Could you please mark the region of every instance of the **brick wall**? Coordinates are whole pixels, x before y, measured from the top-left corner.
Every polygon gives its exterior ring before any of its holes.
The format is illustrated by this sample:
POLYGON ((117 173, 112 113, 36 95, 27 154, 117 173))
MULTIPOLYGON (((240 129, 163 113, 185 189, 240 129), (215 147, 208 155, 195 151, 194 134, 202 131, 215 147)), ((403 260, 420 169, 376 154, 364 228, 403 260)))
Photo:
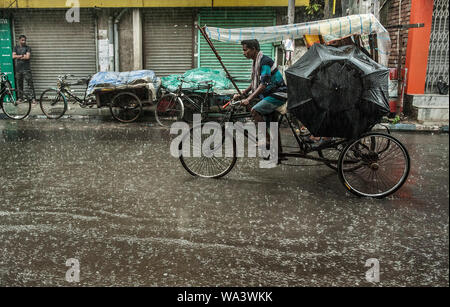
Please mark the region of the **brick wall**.
MULTIPOLYGON (((386 3, 387 9, 387 17, 383 25, 386 26, 399 25, 399 13, 400 15, 400 24, 409 24, 411 3, 411 0, 390 0, 386 3), (401 1, 401 8, 399 9, 400 5, 401 1)), ((402 56, 402 68, 405 64, 407 43, 408 37, 408 30, 399 31, 395 29, 388 29, 390 34, 391 42, 391 53, 389 61, 389 68, 396 68, 398 64, 398 34, 400 31, 400 44, 399 48, 402 56)))

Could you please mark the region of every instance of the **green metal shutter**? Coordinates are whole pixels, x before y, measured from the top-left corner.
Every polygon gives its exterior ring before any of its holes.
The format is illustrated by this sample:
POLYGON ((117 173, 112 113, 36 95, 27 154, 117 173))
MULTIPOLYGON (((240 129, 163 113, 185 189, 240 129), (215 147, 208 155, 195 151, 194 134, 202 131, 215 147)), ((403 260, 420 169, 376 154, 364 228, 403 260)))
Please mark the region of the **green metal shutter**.
MULTIPOLYGON (((276 13, 274 9, 242 9, 238 10, 214 9, 201 9, 199 16, 199 24, 204 27, 204 25, 223 28, 232 28, 253 27, 272 26, 276 25, 276 13)), ((245 58, 242 52, 242 46, 239 44, 232 44, 215 41, 213 41, 216 48, 223 61, 233 78, 235 78, 240 88, 246 88, 250 83, 252 65, 252 61, 245 58)), ((207 67, 217 69, 222 69, 220 64, 204 38, 199 33, 199 67, 207 67)), ((273 44, 262 44, 261 49, 264 54, 274 58, 275 50, 273 44)))
POLYGON ((14 79, 14 70, 12 56, 12 36, 9 19, 4 18, 0 18, 0 72, 5 73, 8 77, 13 87, 15 86, 14 79))

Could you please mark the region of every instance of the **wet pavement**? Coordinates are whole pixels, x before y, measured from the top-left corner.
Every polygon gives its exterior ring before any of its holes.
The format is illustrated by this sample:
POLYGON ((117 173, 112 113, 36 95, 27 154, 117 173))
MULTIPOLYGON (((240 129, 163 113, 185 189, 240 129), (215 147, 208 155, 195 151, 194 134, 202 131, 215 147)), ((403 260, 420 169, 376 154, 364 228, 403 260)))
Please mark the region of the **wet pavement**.
POLYGON ((275 169, 259 169, 257 159, 239 159, 235 168, 223 180, 193 179, 169 153, 170 137, 168 130, 142 123, 122 125, 115 122, 26 120, 21 122, 0 120, 0 286, 73 286, 66 280, 67 258, 78 259, 80 266, 80 286, 434 286, 449 286, 449 134, 395 134, 408 148, 413 163, 408 182, 394 195, 382 200, 357 198, 345 190, 334 171, 315 162, 291 161, 295 163, 314 165, 298 167, 282 166, 275 169), (369 257, 378 259, 380 268, 380 283, 366 282, 366 261, 369 257))

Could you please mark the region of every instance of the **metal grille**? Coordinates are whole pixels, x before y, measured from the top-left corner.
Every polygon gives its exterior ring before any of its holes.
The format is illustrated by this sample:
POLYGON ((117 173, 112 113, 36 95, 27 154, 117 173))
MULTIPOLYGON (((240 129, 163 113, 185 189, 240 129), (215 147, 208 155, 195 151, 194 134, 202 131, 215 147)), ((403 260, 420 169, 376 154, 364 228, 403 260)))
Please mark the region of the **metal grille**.
POLYGON ((434 0, 432 28, 430 39, 430 45, 428 61, 426 84, 426 93, 438 93, 437 84, 440 78, 448 84, 449 80, 449 4, 449 0, 434 0))

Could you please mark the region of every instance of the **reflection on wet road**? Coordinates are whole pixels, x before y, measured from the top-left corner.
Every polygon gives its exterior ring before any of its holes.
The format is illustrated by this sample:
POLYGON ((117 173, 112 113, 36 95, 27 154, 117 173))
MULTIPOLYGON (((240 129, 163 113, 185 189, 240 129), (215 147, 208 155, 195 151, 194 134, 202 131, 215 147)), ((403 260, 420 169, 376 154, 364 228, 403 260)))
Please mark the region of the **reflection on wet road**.
POLYGON ((205 180, 191 177, 169 153, 170 139, 169 131, 143 124, 121 125, 112 122, 76 121, 65 120, 54 122, 42 120, 16 122, 0 120, 0 286, 73 285, 66 282, 66 259, 74 258, 80 261, 80 286, 363 286, 370 285, 365 279, 367 258, 377 258, 380 263, 380 285, 449 285, 449 241, 448 232, 449 194, 448 135, 414 134, 395 134, 408 148, 412 161, 412 170, 407 184, 394 195, 384 200, 361 199, 346 192, 335 173, 325 166, 299 167, 281 166, 275 169, 259 169, 257 159, 242 159, 228 176, 219 180, 205 180))

